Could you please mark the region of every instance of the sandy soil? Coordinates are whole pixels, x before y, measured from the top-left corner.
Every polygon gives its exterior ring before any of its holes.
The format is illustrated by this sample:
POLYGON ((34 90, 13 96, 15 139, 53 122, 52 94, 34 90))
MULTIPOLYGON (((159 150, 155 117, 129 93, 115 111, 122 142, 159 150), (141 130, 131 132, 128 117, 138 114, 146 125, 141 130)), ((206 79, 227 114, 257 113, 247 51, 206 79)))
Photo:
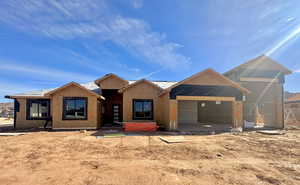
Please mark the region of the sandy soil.
POLYGON ((104 138, 96 139, 93 132, 82 133, 78 132, 33 132, 27 135, 20 136, 0 137, 0 184, 37 184, 50 185, 62 184, 66 185, 79 184, 85 185, 104 184, 130 184, 134 185, 149 184, 224 184, 255 185, 260 184, 285 184, 292 185, 300 184, 300 130, 292 130, 283 135, 270 136, 252 132, 237 134, 225 134, 205 136, 184 136, 189 140, 187 143, 167 144, 159 140, 159 136, 144 136, 128 136, 121 138, 104 138))

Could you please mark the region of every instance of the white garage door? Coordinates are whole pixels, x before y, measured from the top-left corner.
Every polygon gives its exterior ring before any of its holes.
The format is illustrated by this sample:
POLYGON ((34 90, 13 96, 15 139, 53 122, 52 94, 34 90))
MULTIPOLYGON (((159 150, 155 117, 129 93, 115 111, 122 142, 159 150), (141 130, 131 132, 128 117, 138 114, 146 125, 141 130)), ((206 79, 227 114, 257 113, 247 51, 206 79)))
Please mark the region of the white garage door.
POLYGON ((178 101, 178 120, 179 124, 190 123, 197 123, 198 121, 198 114, 197 107, 198 109, 197 103, 198 105, 197 101, 178 101))

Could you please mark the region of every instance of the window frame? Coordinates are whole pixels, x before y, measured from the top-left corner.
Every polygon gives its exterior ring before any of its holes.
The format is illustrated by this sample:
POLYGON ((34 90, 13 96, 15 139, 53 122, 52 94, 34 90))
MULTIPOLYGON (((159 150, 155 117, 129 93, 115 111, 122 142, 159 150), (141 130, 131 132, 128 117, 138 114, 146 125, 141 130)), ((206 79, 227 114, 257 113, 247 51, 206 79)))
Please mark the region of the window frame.
POLYGON ((153 120, 154 118, 154 108, 153 99, 133 99, 132 102, 132 119, 135 120, 153 120), (152 117, 148 118, 142 117, 144 118, 136 117, 135 114, 135 102, 151 102, 151 116, 152 117))
POLYGON ((63 103, 62 116, 62 120, 88 120, 88 98, 86 97, 63 97, 63 103), (83 118, 67 118, 66 115, 66 101, 68 101, 69 100, 84 100, 86 102, 85 105, 85 117, 83 118))
MULTIPOLYGON (((26 120, 46 120, 50 118, 51 116, 51 103, 50 99, 27 99, 26 102, 26 120), (37 101, 40 105, 42 101, 47 101, 48 107, 48 116, 46 117, 32 117, 30 114, 30 108, 32 103, 34 102, 36 103, 37 101)), ((38 111, 39 113, 39 108, 38 111)))

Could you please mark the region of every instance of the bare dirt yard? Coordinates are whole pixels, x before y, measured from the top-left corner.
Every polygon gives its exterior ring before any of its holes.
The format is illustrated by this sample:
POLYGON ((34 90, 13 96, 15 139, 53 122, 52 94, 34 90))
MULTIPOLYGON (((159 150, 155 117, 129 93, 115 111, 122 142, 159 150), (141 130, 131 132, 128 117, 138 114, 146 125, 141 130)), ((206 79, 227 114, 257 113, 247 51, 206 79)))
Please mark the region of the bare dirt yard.
POLYGON ((161 141, 158 136, 151 136, 149 141, 149 136, 128 136, 121 138, 97 138, 93 136, 94 132, 81 133, 77 131, 69 132, 32 132, 26 135, 18 136, 0 136, 0 184, 27 184, 34 184, 53 185, 60 184, 67 185, 80 184, 84 185, 111 184, 128 184, 132 185, 155 184, 203 184, 207 185, 214 184, 237 184, 241 185, 274 184, 300 185, 300 130, 290 130, 284 135, 265 135, 254 132, 246 132, 238 134, 225 133, 225 134, 202 136, 183 136, 189 141, 185 143, 167 144, 161 141))

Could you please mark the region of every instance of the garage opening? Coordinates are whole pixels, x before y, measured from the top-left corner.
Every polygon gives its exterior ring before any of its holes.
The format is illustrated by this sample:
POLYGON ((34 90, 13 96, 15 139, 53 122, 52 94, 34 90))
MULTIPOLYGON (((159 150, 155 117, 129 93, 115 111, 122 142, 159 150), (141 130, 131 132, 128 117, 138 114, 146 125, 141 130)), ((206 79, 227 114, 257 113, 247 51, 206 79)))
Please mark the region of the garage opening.
POLYGON ((233 103, 230 101, 201 101, 183 100, 179 100, 178 103, 178 126, 179 130, 188 131, 229 131, 233 126, 233 107, 232 109, 233 103))

